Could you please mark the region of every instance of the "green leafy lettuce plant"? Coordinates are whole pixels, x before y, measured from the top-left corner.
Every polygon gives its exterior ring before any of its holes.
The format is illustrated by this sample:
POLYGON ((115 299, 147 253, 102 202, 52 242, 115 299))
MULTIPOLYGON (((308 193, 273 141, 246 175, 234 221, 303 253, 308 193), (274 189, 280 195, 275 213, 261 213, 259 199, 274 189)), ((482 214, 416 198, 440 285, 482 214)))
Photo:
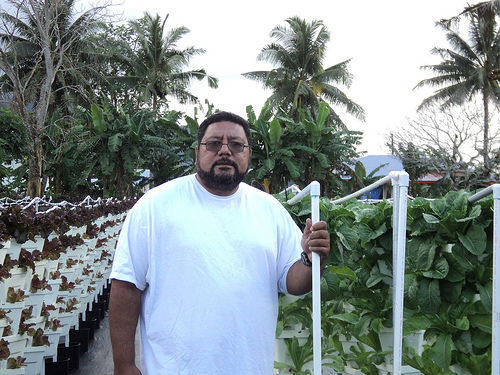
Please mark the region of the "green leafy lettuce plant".
MULTIPOLYGON (((431 200, 417 198, 408 202, 407 235, 405 279, 405 304, 403 328, 404 342, 403 362, 427 374, 467 370, 474 374, 485 372, 491 364, 492 260, 492 197, 487 197, 473 204, 468 202, 471 192, 450 192, 442 198, 431 200), (424 347, 415 348, 407 344, 409 336, 424 331, 424 347)), ((355 200, 336 205, 323 198, 320 205, 321 219, 327 221, 331 242, 331 251, 322 280, 322 322, 326 357, 337 350, 344 365, 355 362, 362 372, 370 373, 387 358, 380 340, 381 334, 392 329, 392 204, 386 200, 374 205, 355 200), (353 338, 359 342, 344 350, 341 340, 353 338)), ((310 216, 310 201, 306 199, 294 206, 284 205, 302 228, 306 218, 310 216)), ((293 312, 298 316, 310 314, 308 305, 304 303, 302 313, 293 312)), ((299 351, 304 350, 290 344, 289 350, 299 351)), ((278 196, 283 202, 285 197, 278 196)))

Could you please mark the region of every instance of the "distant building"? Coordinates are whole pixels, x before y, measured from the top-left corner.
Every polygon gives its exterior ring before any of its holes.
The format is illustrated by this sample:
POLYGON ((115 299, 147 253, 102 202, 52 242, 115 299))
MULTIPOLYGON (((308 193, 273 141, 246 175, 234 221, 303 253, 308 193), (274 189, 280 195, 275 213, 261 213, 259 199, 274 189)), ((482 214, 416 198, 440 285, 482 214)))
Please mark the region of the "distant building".
MULTIPOLYGON (((387 176, 392 171, 403 171, 404 169, 403 165, 400 159, 393 155, 369 155, 356 159, 364 165, 366 171, 366 175, 368 175, 381 165, 385 165, 375 173, 374 177, 379 177, 381 178, 387 176)), ((426 184, 431 185, 443 178, 443 173, 435 171, 431 171, 417 180, 416 183, 421 184, 426 184)), ((385 198, 387 195, 387 187, 383 186, 373 190, 368 193, 365 198, 374 199, 385 198)))
MULTIPOLYGON (((387 164, 378 171, 375 176, 383 177, 388 175, 392 171, 403 171, 404 169, 403 165, 399 158, 393 155, 368 155, 358 159, 364 166, 366 170, 366 174, 368 175, 374 170, 381 165, 387 164)), ((417 183, 422 184, 433 184, 440 180, 444 175, 443 173, 435 171, 431 171, 418 179, 417 183)))
POLYGON ((402 163, 399 158, 393 155, 369 155, 356 159, 362 163, 366 170, 366 174, 368 175, 374 170, 381 165, 387 164, 378 171, 375 176, 379 176, 383 177, 388 175, 392 171, 402 171, 404 168, 402 163))

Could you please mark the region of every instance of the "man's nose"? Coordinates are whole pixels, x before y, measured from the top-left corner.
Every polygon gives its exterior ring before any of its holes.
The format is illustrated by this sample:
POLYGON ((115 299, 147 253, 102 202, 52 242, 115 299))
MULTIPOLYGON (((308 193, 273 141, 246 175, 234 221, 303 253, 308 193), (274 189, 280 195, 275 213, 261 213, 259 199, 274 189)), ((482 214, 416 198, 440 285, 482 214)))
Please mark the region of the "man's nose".
POLYGON ((231 154, 231 151, 230 151, 228 143, 222 143, 221 147, 219 151, 220 155, 221 153, 224 154, 231 154))

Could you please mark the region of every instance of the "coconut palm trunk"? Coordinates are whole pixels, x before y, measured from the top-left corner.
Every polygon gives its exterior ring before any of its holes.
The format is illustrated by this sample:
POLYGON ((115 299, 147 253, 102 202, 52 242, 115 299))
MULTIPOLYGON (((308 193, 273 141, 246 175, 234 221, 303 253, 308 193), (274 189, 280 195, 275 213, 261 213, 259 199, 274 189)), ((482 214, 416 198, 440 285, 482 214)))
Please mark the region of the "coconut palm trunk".
POLYGON ((490 169, 489 156, 489 102, 487 94, 483 90, 483 102, 484 116, 483 139, 483 157, 484 167, 488 173, 490 169))

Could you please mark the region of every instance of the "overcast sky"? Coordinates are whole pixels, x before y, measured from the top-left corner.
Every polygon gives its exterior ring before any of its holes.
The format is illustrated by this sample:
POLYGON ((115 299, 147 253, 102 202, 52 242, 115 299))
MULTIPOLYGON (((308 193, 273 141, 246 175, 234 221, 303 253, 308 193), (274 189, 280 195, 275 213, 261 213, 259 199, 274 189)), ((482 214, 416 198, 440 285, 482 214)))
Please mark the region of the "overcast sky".
MULTIPOLYGON (((364 133, 362 145, 358 151, 366 151, 370 154, 387 154, 389 150, 385 146, 387 135, 390 131, 407 125, 407 118, 414 116, 417 107, 423 99, 433 92, 429 89, 412 90, 420 80, 431 77, 429 73, 419 69, 422 65, 440 63, 439 59, 429 52, 434 46, 448 47, 444 32, 435 26, 435 22, 459 14, 468 3, 461 0, 391 0, 387 1, 357 0, 262 1, 194 0, 161 1, 155 0, 113 0, 115 4, 121 1, 125 19, 140 18, 145 11, 165 17, 168 13, 167 29, 184 25, 192 31, 181 42, 180 47, 192 46, 205 49, 207 53, 192 60, 191 69, 205 68, 208 74, 219 78, 219 88, 215 90, 206 88, 206 82, 194 84, 190 90, 204 102, 205 97, 219 109, 235 112, 245 117, 245 107, 252 104, 257 114, 270 93, 263 90, 260 84, 242 77, 241 73, 256 70, 271 70, 271 65, 255 60, 261 49, 274 40, 268 35, 275 26, 285 25, 285 18, 298 16, 310 22, 315 19, 322 20, 331 33, 331 38, 324 61, 325 68, 351 58, 348 68, 354 79, 351 88, 340 87, 352 99, 366 110, 366 121, 362 122, 349 115, 339 112, 350 130, 358 130, 364 133)), ((188 114, 193 113, 191 108, 183 108, 188 114)))

